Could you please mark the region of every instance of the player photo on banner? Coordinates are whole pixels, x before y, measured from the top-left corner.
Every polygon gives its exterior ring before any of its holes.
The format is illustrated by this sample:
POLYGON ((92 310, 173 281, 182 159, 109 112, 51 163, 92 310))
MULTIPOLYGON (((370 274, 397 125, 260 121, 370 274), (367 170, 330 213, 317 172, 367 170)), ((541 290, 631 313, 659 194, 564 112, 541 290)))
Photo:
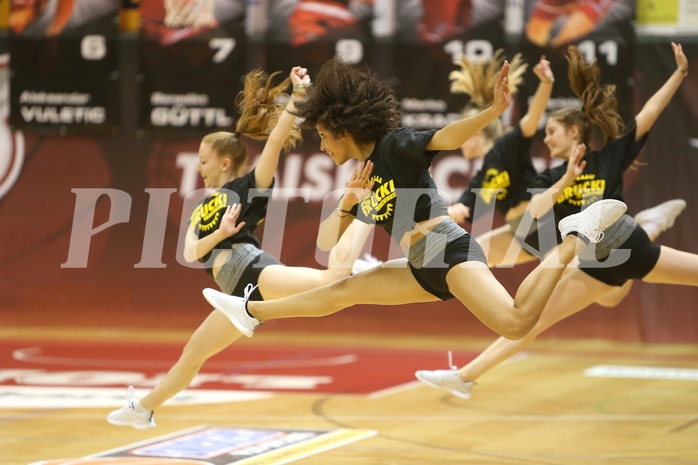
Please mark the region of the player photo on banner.
POLYGON ((504 38, 502 26, 504 7, 504 0, 481 1, 465 0, 407 0, 397 2, 396 21, 400 26, 391 45, 380 45, 384 53, 378 60, 381 65, 380 73, 394 80, 397 94, 403 108, 403 125, 420 129, 441 128, 449 122, 460 118, 460 113, 469 98, 465 95, 451 93, 449 75, 455 68, 454 63, 464 54, 473 60, 486 60, 492 57, 497 49, 504 47, 504 38))
POLYGON ((13 0, 9 17, 11 66, 11 121, 18 128, 48 132, 116 132, 118 127, 118 14, 119 0, 13 0))
POLYGON ((242 78, 246 72, 245 41, 246 0, 142 0, 140 4, 141 25, 138 48, 139 127, 142 132, 170 132, 200 134, 220 129, 230 129, 236 117, 235 100, 237 94, 242 88, 242 78))
POLYGON ((268 11, 268 24, 264 57, 266 63, 265 68, 271 71, 281 70, 285 72, 295 65, 301 65, 315 72, 327 60, 336 57, 348 62, 356 64, 370 62, 372 58, 371 45, 371 24, 373 16, 373 0, 269 0, 268 11))
MULTIPOLYGON (((521 51, 527 62, 535 64, 543 54, 549 60, 556 79, 552 98, 549 104, 551 108, 562 105, 567 99, 576 97, 570 88, 565 53, 570 45, 576 46, 584 56, 586 61, 590 63, 596 60, 601 70, 602 83, 616 84, 619 104, 619 110, 624 118, 630 116, 631 82, 636 40, 634 25, 635 13, 635 0, 525 0, 523 16, 525 22, 521 29, 520 42, 521 51)), ((537 84, 536 79, 528 79, 525 83, 526 91, 532 96, 537 84)))
POLYGON ((19 36, 37 38, 59 36, 80 36, 90 33, 104 32, 107 36, 116 36, 115 26, 119 7, 119 0, 12 0, 9 22, 12 33, 19 36))

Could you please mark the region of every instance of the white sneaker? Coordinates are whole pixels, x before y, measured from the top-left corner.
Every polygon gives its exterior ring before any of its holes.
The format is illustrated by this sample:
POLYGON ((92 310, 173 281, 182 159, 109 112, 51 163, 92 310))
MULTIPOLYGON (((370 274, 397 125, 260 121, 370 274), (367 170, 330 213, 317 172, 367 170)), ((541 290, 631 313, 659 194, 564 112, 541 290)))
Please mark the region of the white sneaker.
POLYGON ((370 254, 366 253, 363 258, 364 259, 358 258, 356 259, 352 268, 352 274, 356 274, 366 270, 374 268, 383 264, 383 262, 370 254))
POLYGON ((604 237, 603 231, 621 217, 626 212, 627 208, 626 204, 620 201, 612 199, 604 199, 595 202, 580 212, 566 217, 559 221, 558 226, 563 238, 573 232, 577 232, 585 237, 592 243, 599 243, 604 237))
POLYGON ((156 426, 153 415, 153 412, 145 409, 133 398, 134 394, 133 386, 130 386, 127 391, 127 403, 121 408, 110 413, 106 420, 111 424, 119 426, 130 426, 140 430, 152 428, 156 426))
POLYGON ((654 207, 644 210, 636 214, 634 218, 637 223, 641 226, 645 226, 651 223, 655 225, 657 229, 657 233, 663 232, 674 226, 675 219, 682 213, 686 206, 686 201, 682 199, 674 199, 659 204, 654 207))
POLYGON ((470 381, 463 381, 459 376, 457 370, 452 369, 450 370, 421 370, 416 372, 415 375, 419 380, 428 385, 435 388, 445 389, 455 396, 464 399, 470 399, 472 389, 477 383, 470 381))
POLYGON ((205 288, 202 292, 207 301, 215 308, 224 314, 239 331, 247 337, 252 337, 254 332, 255 328, 261 324, 257 319, 252 317, 247 313, 246 306, 249 296, 256 286, 248 284, 245 289, 244 297, 231 296, 211 288, 205 288))

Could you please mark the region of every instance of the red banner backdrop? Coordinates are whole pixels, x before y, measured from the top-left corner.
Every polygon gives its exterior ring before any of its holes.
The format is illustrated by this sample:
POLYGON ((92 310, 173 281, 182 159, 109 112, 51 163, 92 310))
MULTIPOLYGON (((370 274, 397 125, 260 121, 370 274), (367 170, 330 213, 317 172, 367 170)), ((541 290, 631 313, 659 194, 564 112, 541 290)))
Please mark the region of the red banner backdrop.
MULTIPOLYGON (((20 69, 10 82, 14 99, 8 108, 8 96, 0 93, 0 222, 0 324, 112 327, 196 327, 210 310, 199 291, 216 285, 205 272, 184 263, 180 257, 181 225, 190 213, 186 195, 202 186, 196 168, 199 137, 218 125, 171 125, 160 132, 152 120, 154 95, 185 96, 196 91, 225 107, 225 118, 233 118, 230 103, 244 70, 274 57, 270 54, 249 55, 261 48, 235 48, 220 62, 211 59, 221 50, 209 47, 222 33, 218 26, 196 30, 164 25, 165 18, 146 8, 141 13, 167 29, 154 27, 155 35, 119 44, 135 53, 122 57, 120 69, 121 111, 119 134, 102 137, 68 130, 66 137, 43 133, 19 123, 21 115, 15 101, 27 83, 20 69), (204 70, 194 76, 182 77, 177 73, 193 74, 195 57, 204 70), (175 47, 187 58, 173 64, 175 47), (183 28, 190 35, 168 35, 183 28), (164 36, 183 39, 163 43, 164 36), (202 79, 210 71, 213 81, 202 79)), ((488 2, 488 11, 473 11, 464 30, 453 25, 447 38, 429 34, 429 23, 413 22, 411 36, 367 34, 363 24, 349 30, 354 36, 329 39, 331 56, 339 40, 354 40, 341 51, 352 54, 362 50, 362 59, 394 82, 402 102, 416 104, 406 110, 406 124, 438 127, 464 103, 448 97, 449 54, 445 45, 459 40, 463 51, 507 48, 508 55, 523 49, 532 63, 545 47, 527 45, 523 27, 501 30, 511 19, 498 2, 488 2), (396 49, 408 43, 415 52, 413 63, 396 49), (414 69, 433 65, 434 77, 426 79, 414 69)), ((626 200, 632 213, 675 197, 687 200, 689 208, 658 241, 663 244, 698 254, 693 238, 698 218, 690 213, 698 203, 692 174, 698 172, 698 109, 696 73, 691 74, 652 131, 642 159, 647 165, 626 175, 626 200)), ((346 183, 348 167, 337 168, 320 149, 316 134, 308 133, 301 148, 283 157, 277 175, 276 202, 289 205, 286 218, 269 218, 259 233, 264 248, 289 265, 323 267, 325 256, 317 252, 313 238, 321 218, 323 198, 346 183)), ((542 337, 606 338, 629 341, 698 342, 697 288, 636 283, 628 297, 615 309, 593 306, 548 330, 542 337)), ((323 319, 278 320, 265 325, 265 329, 320 331, 384 331, 428 334, 495 335, 456 301, 385 308, 360 305, 323 319)), ((634 114, 676 67, 667 39, 629 45, 607 71, 622 89, 628 114, 634 114)), ((438 156, 431 172, 447 199, 457 197, 477 168, 454 151, 438 156)), ((607 41, 625 46, 633 41, 615 27, 597 30, 582 40, 591 40, 589 50, 609 58, 607 41)), ((0 91, 9 95, 8 47, 14 63, 16 51, 0 36, 0 91)), ((495 273, 512 293, 534 264, 510 269, 495 269, 495 273)), ((380 259, 388 258, 390 240, 379 230, 368 250, 380 259)), ((697 56, 698 44, 687 37, 683 44, 688 58, 697 56)), ((236 19, 231 19, 242 42, 253 38, 236 19)), ((538 139, 536 157, 549 163, 538 139)), ((259 154, 260 144, 250 142, 251 155, 259 154)), ((277 61, 268 71, 284 70, 277 61)), ((310 62, 311 74, 320 65, 310 62)), ((354 10, 355 17, 361 19, 362 10, 354 10)), ((559 63, 555 73, 565 75, 559 63)), ((172 105, 182 111, 183 101, 172 105)))
POLYGON ((119 9, 118 0, 96 0, 89 2, 58 0, 54 2, 34 0, 14 0, 10 14, 11 92, 11 123, 19 128, 56 134, 77 133, 114 133, 118 131, 119 113, 117 80, 119 75, 118 50, 118 25, 116 21, 119 9))
POLYGON ((230 129, 234 123, 235 113, 235 97, 242 88, 241 78, 246 68, 246 43, 244 31, 245 10, 243 2, 226 2, 227 7, 219 6, 213 1, 185 2, 170 2, 162 0, 142 0, 140 7, 141 25, 138 43, 138 74, 139 128, 143 133, 198 134, 220 129, 230 129))

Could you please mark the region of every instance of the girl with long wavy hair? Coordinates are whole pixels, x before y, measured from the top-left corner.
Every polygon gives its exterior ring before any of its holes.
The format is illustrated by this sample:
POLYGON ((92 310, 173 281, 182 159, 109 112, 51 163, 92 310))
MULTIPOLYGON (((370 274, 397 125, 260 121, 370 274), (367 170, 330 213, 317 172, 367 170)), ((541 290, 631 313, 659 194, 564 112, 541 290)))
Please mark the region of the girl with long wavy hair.
MULTIPOLYGON (((552 157, 564 159, 564 163, 541 173, 533 184, 541 191, 532 197, 528 210, 536 218, 549 211, 552 202, 555 221, 562 221, 603 199, 622 199, 623 173, 637 163, 637 157, 644 146, 650 130, 679 88, 688 73, 688 62, 680 44, 671 43, 677 68, 661 88, 648 100, 626 128, 618 112, 614 85, 600 85, 600 71, 596 63, 587 64, 579 50, 572 45, 568 49, 569 75, 572 89, 581 100, 582 108, 562 108, 552 112, 547 122, 545 142, 552 157), (599 150, 586 151, 586 146, 591 143, 593 127, 601 129, 605 143, 599 150)), ((430 386, 447 390, 457 397, 468 399, 478 378, 525 348, 541 333, 556 323, 582 310, 632 280, 640 280, 644 282, 698 286, 698 255, 653 243, 645 232, 630 215, 625 214, 605 231, 602 240, 595 246, 580 253, 578 267, 570 267, 555 289, 539 319, 530 332, 516 340, 501 337, 471 362, 459 369, 453 367, 449 370, 421 370, 416 373, 417 378, 430 386)))

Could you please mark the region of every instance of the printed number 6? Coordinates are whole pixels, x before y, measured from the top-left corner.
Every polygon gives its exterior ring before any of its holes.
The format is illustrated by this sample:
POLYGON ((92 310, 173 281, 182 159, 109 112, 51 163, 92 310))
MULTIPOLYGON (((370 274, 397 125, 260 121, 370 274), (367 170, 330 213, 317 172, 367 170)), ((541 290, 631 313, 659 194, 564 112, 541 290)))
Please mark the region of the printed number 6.
POLYGON ((107 51, 106 40, 104 36, 98 35, 85 35, 81 42, 81 55, 84 60, 92 60, 94 61, 103 59, 106 55, 107 51))
POLYGON ((359 40, 353 39, 341 39, 335 45, 335 56, 339 59, 347 63, 354 64, 360 63, 363 59, 363 45, 359 40))

